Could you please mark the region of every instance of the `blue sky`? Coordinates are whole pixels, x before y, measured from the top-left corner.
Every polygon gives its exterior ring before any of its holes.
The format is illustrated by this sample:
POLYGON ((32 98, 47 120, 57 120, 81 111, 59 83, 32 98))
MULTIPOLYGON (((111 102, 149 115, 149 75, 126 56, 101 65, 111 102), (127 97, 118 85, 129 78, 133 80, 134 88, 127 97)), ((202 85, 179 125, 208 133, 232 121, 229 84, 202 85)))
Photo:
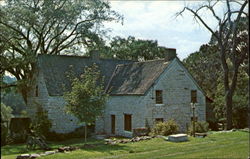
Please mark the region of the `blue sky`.
MULTIPOLYGON (((180 16, 176 18, 175 15, 178 11, 182 10, 184 6, 189 6, 193 7, 205 2, 189 1, 110 1, 112 9, 124 16, 124 24, 114 22, 105 24, 106 27, 112 29, 111 36, 115 36, 128 37, 129 35, 134 36, 137 38, 144 39, 157 40, 159 45, 163 46, 177 49, 177 54, 180 59, 186 58, 189 54, 194 52, 198 50, 201 45, 207 43, 211 36, 210 32, 206 30, 203 26, 199 24, 195 21, 190 13, 186 12, 182 17, 180 16)), ((204 16, 206 16, 205 21, 215 29, 216 27, 216 21, 207 14, 209 13, 203 13, 204 16)))

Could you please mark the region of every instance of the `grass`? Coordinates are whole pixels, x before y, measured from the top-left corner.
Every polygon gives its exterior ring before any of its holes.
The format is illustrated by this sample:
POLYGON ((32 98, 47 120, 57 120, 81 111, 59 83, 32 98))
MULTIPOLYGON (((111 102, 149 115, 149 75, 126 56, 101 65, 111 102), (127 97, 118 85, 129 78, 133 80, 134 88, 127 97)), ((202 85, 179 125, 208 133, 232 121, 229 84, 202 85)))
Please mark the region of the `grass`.
MULTIPOLYGON (((169 158, 221 158, 229 159, 232 158, 240 158, 245 159, 248 157, 249 147, 249 132, 234 131, 236 132, 218 133, 209 135, 205 138, 197 138, 189 137, 189 142, 175 143, 165 141, 161 138, 157 138, 150 140, 133 143, 122 144, 114 145, 104 145, 102 140, 98 140, 90 139, 87 144, 97 144, 97 146, 92 148, 82 148, 78 150, 68 153, 60 153, 43 157, 45 159, 58 159, 65 158, 69 159, 100 158, 114 158, 121 159, 130 158, 141 159, 148 158, 152 159, 169 158)), ((1 158, 6 159, 14 159, 18 154, 27 153, 43 152, 38 150, 28 152, 25 148, 25 145, 21 145, 8 145, 1 148, 1 158)), ((85 144, 83 139, 73 139, 68 141, 60 142, 54 142, 49 145, 53 148, 57 148, 61 146, 71 145, 81 147, 85 144)))

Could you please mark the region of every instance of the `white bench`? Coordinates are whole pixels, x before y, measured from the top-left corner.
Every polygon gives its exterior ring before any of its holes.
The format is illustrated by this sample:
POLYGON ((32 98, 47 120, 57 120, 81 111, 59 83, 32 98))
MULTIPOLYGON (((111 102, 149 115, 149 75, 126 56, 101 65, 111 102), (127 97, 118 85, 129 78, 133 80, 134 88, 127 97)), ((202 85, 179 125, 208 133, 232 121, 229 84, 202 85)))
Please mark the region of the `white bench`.
POLYGON ((187 134, 174 134, 176 135, 172 135, 168 136, 168 141, 177 142, 181 142, 189 140, 188 139, 188 138, 187 134))

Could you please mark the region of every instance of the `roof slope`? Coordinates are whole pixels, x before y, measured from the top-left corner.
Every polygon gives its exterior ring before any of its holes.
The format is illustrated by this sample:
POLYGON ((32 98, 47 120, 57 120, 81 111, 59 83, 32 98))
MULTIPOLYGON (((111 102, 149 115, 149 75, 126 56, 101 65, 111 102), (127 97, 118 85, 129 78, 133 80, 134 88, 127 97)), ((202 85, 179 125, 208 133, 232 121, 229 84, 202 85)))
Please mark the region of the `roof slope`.
POLYGON ((86 66, 90 66, 95 63, 97 64, 100 70, 102 76, 104 76, 104 86, 106 87, 115 69, 118 64, 126 64, 131 63, 134 61, 125 60, 105 59, 101 59, 97 60, 90 57, 75 56, 57 55, 39 55, 38 58, 38 69, 43 72, 45 82, 48 92, 50 96, 59 96, 63 95, 63 92, 66 91, 70 90, 70 82, 68 78, 66 77, 66 73, 70 71, 70 66, 74 66, 72 68, 75 74, 78 76, 83 73, 85 65, 86 66))
POLYGON ((150 87, 158 77, 162 74, 165 69, 171 62, 171 61, 166 62, 163 58, 159 60, 155 60, 143 62, 135 62, 130 64, 118 65, 115 71, 112 76, 112 78, 109 83, 107 90, 107 94, 108 93, 112 95, 143 95, 150 87))

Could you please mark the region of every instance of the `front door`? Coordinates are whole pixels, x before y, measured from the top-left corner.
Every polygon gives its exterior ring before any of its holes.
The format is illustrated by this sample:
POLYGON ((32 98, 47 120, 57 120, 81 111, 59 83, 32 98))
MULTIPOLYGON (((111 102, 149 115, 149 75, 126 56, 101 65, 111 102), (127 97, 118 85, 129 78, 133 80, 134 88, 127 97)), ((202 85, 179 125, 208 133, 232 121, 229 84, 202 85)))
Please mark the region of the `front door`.
POLYGON ((115 134, 115 115, 111 115, 111 133, 114 134, 115 134))

